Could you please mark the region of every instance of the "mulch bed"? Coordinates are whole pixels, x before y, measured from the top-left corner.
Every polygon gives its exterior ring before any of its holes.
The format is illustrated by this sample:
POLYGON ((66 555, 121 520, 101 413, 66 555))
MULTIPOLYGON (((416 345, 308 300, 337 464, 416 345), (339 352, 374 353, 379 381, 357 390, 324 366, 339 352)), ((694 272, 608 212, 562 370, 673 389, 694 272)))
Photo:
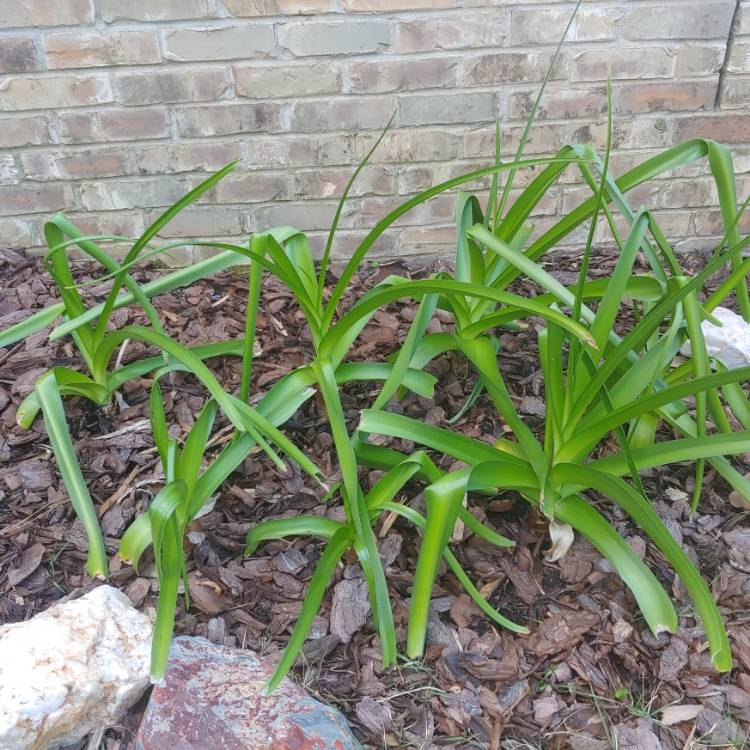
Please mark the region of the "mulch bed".
MULTIPOLYGON (((370 622, 361 627, 364 587, 354 558, 339 568, 295 675, 314 693, 343 710, 366 747, 545 748, 681 748, 745 746, 750 724, 750 527, 748 513, 731 505, 729 487, 709 471, 698 516, 689 515, 690 466, 644 473, 644 483, 660 514, 708 579, 725 614, 736 663, 731 675, 716 675, 684 589, 643 535, 608 503, 598 505, 637 552, 645 557, 677 601, 681 627, 675 635, 651 636, 629 593, 594 549, 579 539, 559 564, 545 562, 546 523, 519 498, 471 496, 470 509, 518 543, 514 550, 498 550, 472 537, 453 549, 475 582, 501 612, 532 627, 532 635, 520 638, 494 628, 448 573, 438 578, 425 661, 383 671, 370 622)), ((177 631, 273 655, 284 647, 321 548, 309 539, 264 544, 250 560, 243 557, 244 535, 253 524, 268 517, 322 512, 320 491, 296 470, 284 476, 261 454, 252 454, 223 487, 211 512, 194 522, 189 539, 191 609, 178 609, 177 631)), ((48 342, 44 331, 0 353, 0 623, 24 620, 66 596, 78 595, 97 584, 84 576, 85 540, 58 475, 41 419, 27 432, 15 427, 15 407, 49 365, 78 365, 70 341, 48 342)), ((119 536, 161 487, 162 477, 148 428, 148 379, 126 384, 119 404, 101 410, 79 399, 65 399, 70 426, 87 481, 98 506, 111 560, 111 580, 141 609, 154 607, 159 586, 147 561, 138 573, 115 557, 119 536)), ((244 274, 227 273, 158 298, 158 308, 170 333, 187 345, 242 336, 247 285, 244 274)), ((265 285, 258 331, 262 350, 254 369, 254 394, 261 394, 284 373, 309 359, 310 343, 304 321, 286 290, 271 280, 265 285)), ((42 264, 6 251, 0 255, 0 330, 56 299, 42 264)), ((502 335, 502 370, 522 411, 535 429, 543 427, 542 383, 534 332, 502 335)), ((475 383, 470 368, 459 356, 444 356, 429 366, 440 382, 434 400, 408 395, 398 406, 409 415, 440 426, 459 410, 475 383)), ((403 634, 418 541, 412 527, 399 520, 381 537, 395 619, 403 634)), ((330 477, 336 472, 331 435, 318 403, 312 398, 284 428, 330 477)), ((396 349, 414 310, 406 305, 393 305, 378 313, 352 352, 355 359, 380 359, 396 349)), ((188 429, 205 396, 193 378, 176 373, 172 392, 163 380, 171 422, 179 434, 188 429)), ((503 433, 492 408, 482 399, 462 419, 456 429, 489 442, 503 433)), ((122 723, 88 746, 119 750, 131 749, 143 702, 122 723)), ((409 273, 400 263, 368 267, 352 284, 352 300, 390 273, 409 273)), ((352 426, 378 386, 358 384, 345 387, 344 405, 352 426)), ((223 358, 211 366, 226 388, 239 388, 237 359, 223 358)), ((117 326, 143 321, 136 310, 118 310, 113 319, 117 326)), ((148 353, 144 345, 132 342, 124 349, 124 364, 148 353)), ((403 495, 419 503, 420 486, 414 483, 403 495)), ((559 259, 562 279, 570 282, 570 264, 559 259)), ((434 330, 451 326, 447 316, 432 322, 434 330)), ((87 287, 91 300, 101 299, 102 287, 87 287)), ((363 481, 368 487, 378 475, 372 471, 363 481)), ((391 441, 406 451, 414 447, 391 441)))

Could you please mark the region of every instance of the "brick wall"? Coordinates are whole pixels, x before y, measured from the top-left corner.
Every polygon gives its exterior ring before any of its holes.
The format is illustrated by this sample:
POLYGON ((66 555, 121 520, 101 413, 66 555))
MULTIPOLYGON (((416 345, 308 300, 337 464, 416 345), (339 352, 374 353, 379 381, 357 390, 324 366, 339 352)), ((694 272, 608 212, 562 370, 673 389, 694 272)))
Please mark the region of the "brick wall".
MULTIPOLYGON (((39 249, 45 216, 62 208, 89 233, 138 234, 160 211, 208 173, 236 158, 241 166, 194 207, 171 222, 164 236, 240 237, 273 225, 292 224, 320 239, 350 173, 395 111, 394 127, 359 180, 343 216, 337 254, 344 255, 372 224, 405 197, 435 182, 492 162, 495 118, 502 121, 505 154, 515 148, 526 115, 574 3, 561 0, 34 0, 0 0, 0 247, 39 249)), ((750 184, 750 83, 750 0, 589 0, 583 4, 553 73, 527 153, 551 153, 569 141, 604 143, 607 65, 611 66, 616 117, 613 168, 619 171, 673 143, 701 135, 734 145, 741 198, 750 184)), ((658 210, 667 234, 683 249, 706 245, 721 231, 715 192, 704 168, 693 167, 640 189, 635 200, 658 210)), ((381 255, 441 252, 451 249, 453 198, 445 195, 411 213, 374 248, 381 255)), ((571 172, 539 206, 539 229, 578 203, 586 191, 571 172)))

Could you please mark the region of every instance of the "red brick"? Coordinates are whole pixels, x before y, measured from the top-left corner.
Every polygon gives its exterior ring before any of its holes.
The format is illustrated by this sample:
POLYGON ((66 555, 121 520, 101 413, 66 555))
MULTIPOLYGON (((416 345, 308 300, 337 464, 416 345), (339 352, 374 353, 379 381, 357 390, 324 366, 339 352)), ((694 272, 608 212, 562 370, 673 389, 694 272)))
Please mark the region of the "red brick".
POLYGON ((69 186, 60 184, 48 184, 31 186, 25 185, 15 186, 0 186, 0 215, 44 213, 72 207, 72 193, 69 186))

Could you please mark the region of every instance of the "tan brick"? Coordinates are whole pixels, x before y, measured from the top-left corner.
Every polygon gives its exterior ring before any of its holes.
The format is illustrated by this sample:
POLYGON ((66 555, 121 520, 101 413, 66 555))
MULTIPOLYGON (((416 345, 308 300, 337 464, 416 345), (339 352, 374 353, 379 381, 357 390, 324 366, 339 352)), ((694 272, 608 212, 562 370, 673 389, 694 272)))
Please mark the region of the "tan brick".
POLYGON ((395 108, 395 101, 389 97, 383 97, 362 99, 352 96, 338 99, 301 101, 294 104, 292 111, 292 130, 299 132, 323 132, 331 130, 373 129, 382 129, 389 121, 395 108))
POLYGON ((0 153, 0 184, 15 184, 19 182, 19 174, 13 154, 9 153, 0 153))
POLYGON ((286 139, 273 136, 251 135, 243 139, 246 144, 246 154, 243 160, 243 167, 250 169, 275 168, 287 168, 291 165, 287 157, 289 145, 286 139))
POLYGON ((332 12, 336 10, 336 0, 224 0, 225 7, 230 14, 240 17, 253 17, 283 15, 300 15, 332 12))
MULTIPOLYGON (((190 206, 178 214, 160 231, 160 235, 166 238, 195 238, 236 236, 242 232, 241 214, 234 207, 204 206, 190 206)), ((150 223, 156 220, 162 211, 146 212, 146 221, 150 223)))
MULTIPOLYGON (((695 233, 700 236, 722 237, 726 230, 721 211, 717 209, 708 209, 695 211, 694 218, 695 233)), ((750 214, 744 212, 741 217, 739 223, 740 231, 744 234, 750 233, 750 214)))
POLYGON ((458 0, 343 0, 343 7, 346 12, 383 12, 396 11, 427 10, 453 8, 461 7, 458 0))
POLYGON ((721 109, 736 109, 747 110, 748 102, 748 96, 750 93, 750 78, 727 78, 723 82, 720 98, 720 105, 721 109))
POLYGON ((102 110, 97 113, 98 130, 102 140, 134 140, 144 138, 161 138, 170 135, 170 123, 169 112, 165 108, 151 107, 146 107, 133 110, 116 109, 102 110))
POLYGON ((750 72, 750 43, 735 42, 731 47, 727 62, 727 70, 733 73, 745 74, 750 72))
POLYGON ((441 49, 445 50, 500 46, 505 43, 510 14, 506 9, 492 12, 464 14, 460 17, 453 16, 420 18, 399 23, 396 27, 396 51, 408 53, 441 49))
MULTIPOLYGON (((438 184, 487 166, 487 161, 453 161, 445 163, 424 163, 412 165, 408 164, 399 167, 398 194, 409 194, 421 191, 438 184)), ((473 192, 477 190, 488 188, 492 178, 488 178, 471 181, 464 184, 461 189, 473 192)))
MULTIPOLYGON (((294 190, 293 197, 305 199, 323 199, 340 198, 354 170, 354 166, 346 168, 337 168, 306 170, 295 170, 294 175, 294 190)), ((395 168, 375 165, 367 165, 362 170, 352 186, 350 193, 352 197, 368 195, 391 195, 396 192, 397 182, 397 173, 395 168)))
POLYGON ((279 46, 297 56, 322 55, 328 56, 369 53, 383 51, 389 47, 391 38, 391 26, 389 21, 384 19, 374 19, 340 22, 327 22, 315 20, 285 23, 277 27, 279 46))
POLYGON ((741 0, 738 10, 736 23, 734 31, 736 35, 743 35, 750 34, 750 2, 747 0, 741 0))
POLYGON ((145 21, 163 21, 198 18, 213 18, 218 16, 215 5, 215 0, 158 0, 158 2, 143 2, 143 0, 100 0, 102 19, 107 22, 124 20, 145 21))
POLYGON ((199 29, 179 29, 168 33, 165 38, 166 58, 181 61, 199 61, 262 58, 272 56, 276 53, 273 26, 269 24, 257 25, 235 25, 223 28, 199 29))
MULTIPOLYGON (((251 213, 251 224, 247 227, 251 231, 264 231, 275 226, 292 226, 303 232, 326 229, 330 227, 336 208, 336 202, 321 203, 308 201, 303 203, 286 202, 265 206, 259 206, 251 213)), ((346 227, 351 225, 349 208, 342 217, 341 226, 346 227)))
POLYGON ((0 117, 0 148, 9 148, 33 145, 40 145, 50 143, 49 122, 46 116, 38 115, 31 116, 0 117))
POLYGON ((355 93, 373 93, 417 90, 455 86, 457 81, 458 58, 440 58, 400 60, 386 60, 355 62, 349 64, 348 71, 351 91, 355 93))
POLYGON ((684 119, 680 119, 675 122, 675 140, 680 141, 696 138, 714 139, 723 143, 750 143, 750 119, 745 115, 714 115, 701 117, 688 117, 684 119))
POLYGON ((589 50, 573 55, 571 72, 573 81, 606 81, 611 66, 611 80, 650 78, 671 78, 675 57, 674 50, 662 47, 645 48, 618 48, 614 50, 589 50))
POLYGON ((306 96, 340 92, 341 86, 341 73, 339 67, 333 62, 326 61, 307 65, 290 65, 286 62, 281 66, 259 66, 255 64, 234 66, 234 74, 237 96, 258 99, 268 99, 271 95, 274 99, 298 96, 306 96))
POLYGON ((456 231, 455 226, 443 226, 409 227, 399 231, 399 250, 404 256, 411 255, 427 254, 432 255, 437 254, 450 257, 451 254, 455 254, 456 242, 456 231))
POLYGON ((0 28, 25 27, 39 27, 84 24, 94 22, 94 10, 92 0, 8 0, 0 4, 0 28))
POLYGON ((678 208, 699 207, 716 205, 718 201, 718 196, 715 183, 710 177, 698 179, 694 178, 688 179, 668 180, 659 192, 659 205, 663 208, 678 208))
POLYGON ((26 37, 3 36, 0 45, 0 74, 9 73, 19 73, 39 70, 40 66, 34 40, 26 37))
POLYGON ((127 151, 122 147, 107 146, 100 148, 72 152, 56 151, 34 151, 21 154, 22 169, 28 178, 37 180, 79 179, 90 177, 100 177, 117 176, 131 172, 127 151))
POLYGON ((354 156, 354 138, 348 135, 311 135, 291 138, 288 142, 288 149, 284 160, 279 166, 289 167, 310 166, 316 165, 323 166, 348 165, 360 159, 354 156))
POLYGON ((177 125, 179 134, 186 137, 197 137, 240 133, 277 131, 281 129, 280 106, 272 101, 262 103, 235 103, 221 104, 210 107, 196 107, 184 108, 178 112, 177 125))
MULTIPOLYGON (((371 158, 372 162, 402 163, 406 162, 441 161, 452 159, 458 155, 461 139, 459 135, 439 130, 419 129, 410 129, 406 130, 392 130, 387 133, 371 158)), ((373 147, 377 134, 357 135, 355 139, 356 156, 360 160, 373 147)))
POLYGON ((118 32, 111 31, 103 33, 94 33, 66 32, 50 34, 44 37, 44 46, 48 67, 52 69, 93 67, 100 66, 135 65, 157 63, 160 59, 156 37, 153 33, 142 31, 128 31, 118 32))
POLYGON ((187 191, 184 184, 179 179, 163 176, 153 180, 136 179, 132 180, 109 180, 102 182, 85 182, 81 184, 80 189, 81 199, 83 207, 90 210, 116 210, 170 205, 181 198, 187 191))
MULTIPOLYGON (((579 88, 574 88, 562 85, 548 87, 537 111, 540 119, 551 118, 595 117, 607 112, 607 99, 606 88, 602 86, 579 88)), ((508 113, 512 119, 526 119, 532 111, 534 102, 538 93, 536 89, 514 91, 509 97, 508 113)))
MULTIPOLYGON (((135 210, 125 210, 123 211, 109 211, 101 213, 93 212, 70 214, 69 218, 78 228, 86 234, 95 235, 114 235, 136 237, 143 233, 145 226, 143 213, 135 210)), ((109 253, 113 245, 107 243, 105 247, 109 253)))
MULTIPOLYGON (((514 8, 512 12, 510 40, 511 44, 526 45, 548 44, 558 43, 572 13, 571 8, 530 8, 522 9, 514 8)), ((613 40, 617 35, 621 12, 619 8, 605 7, 593 7, 579 9, 566 38, 576 42, 613 40)))
POLYGON ((715 97, 717 85, 717 81, 705 81, 707 82, 691 83, 679 82, 675 83, 633 84, 615 88, 613 93, 615 109, 618 113, 671 112, 694 111, 701 109, 712 109, 715 97))
POLYGON ((89 106, 113 101, 108 78, 102 74, 82 75, 61 75, 52 77, 8 78, 0 85, 0 109, 11 110, 25 110, 89 106))
POLYGON ((0 235, 3 239, 3 246, 10 249, 24 249, 29 247, 36 242, 36 238, 34 228, 35 223, 39 223, 13 218, 15 219, 0 219, 0 235))
POLYGON ((282 173, 265 173, 256 171, 248 173, 235 172, 222 179, 211 192, 207 194, 205 202, 222 204, 229 203, 236 203, 241 204, 250 203, 269 202, 288 198, 287 176, 282 173))
POLYGON ((140 174, 148 175, 200 171, 214 171, 241 157, 241 145, 236 142, 187 142, 185 143, 168 143, 149 146, 139 146, 133 154, 135 170, 140 174))
MULTIPOLYGON (((424 203, 418 205, 394 222, 393 227, 410 226, 418 226, 427 224, 445 223, 454 220, 455 208, 455 196, 443 193, 424 203)), ((353 222, 355 227, 369 228, 404 202, 403 196, 390 196, 388 197, 367 197, 360 199, 359 206, 353 214, 353 222)))
POLYGON ((231 87, 231 78, 227 70, 211 68, 140 73, 124 73, 115 75, 115 83, 118 93, 118 101, 124 104, 133 105, 198 101, 211 101, 221 98, 231 87))
POLYGON ((40 185, 0 186, 0 215, 11 216, 9 215, 23 214, 44 213, 73 207, 73 195, 69 186, 60 184, 46 184, 40 185))
POLYGON ((725 39, 728 34, 735 7, 735 0, 714 0, 710 2, 693 2, 669 3, 655 6, 635 7, 628 9, 622 22, 623 34, 626 39, 660 40, 669 39, 725 39))
POLYGON ((689 43, 677 48, 675 75, 679 77, 686 77, 712 75, 719 73, 723 64, 725 49, 724 45, 710 46, 701 46, 689 43))
POLYGON ((454 94, 450 93, 419 96, 405 97, 399 97, 399 125, 425 125, 463 123, 490 121, 496 119, 496 107, 494 94, 488 93, 454 94))
MULTIPOLYGON (((513 83, 534 82, 543 80, 552 61, 553 55, 553 50, 544 50, 537 52, 505 52, 480 55, 468 58, 464 61, 465 81, 467 86, 483 86, 501 83, 513 83)), ((566 55, 561 55, 556 62, 551 77, 559 79, 567 75, 568 60, 566 55)))

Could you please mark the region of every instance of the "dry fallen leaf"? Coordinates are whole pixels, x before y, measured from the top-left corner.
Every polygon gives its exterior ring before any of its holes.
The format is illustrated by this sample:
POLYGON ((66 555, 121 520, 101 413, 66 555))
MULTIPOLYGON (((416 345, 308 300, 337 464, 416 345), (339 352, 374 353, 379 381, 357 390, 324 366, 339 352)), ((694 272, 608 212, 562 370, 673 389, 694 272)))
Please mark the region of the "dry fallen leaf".
POLYGON ((695 719, 703 710, 703 706, 699 704, 685 704, 681 705, 671 705, 662 710, 661 715, 661 723, 668 726, 695 719))

